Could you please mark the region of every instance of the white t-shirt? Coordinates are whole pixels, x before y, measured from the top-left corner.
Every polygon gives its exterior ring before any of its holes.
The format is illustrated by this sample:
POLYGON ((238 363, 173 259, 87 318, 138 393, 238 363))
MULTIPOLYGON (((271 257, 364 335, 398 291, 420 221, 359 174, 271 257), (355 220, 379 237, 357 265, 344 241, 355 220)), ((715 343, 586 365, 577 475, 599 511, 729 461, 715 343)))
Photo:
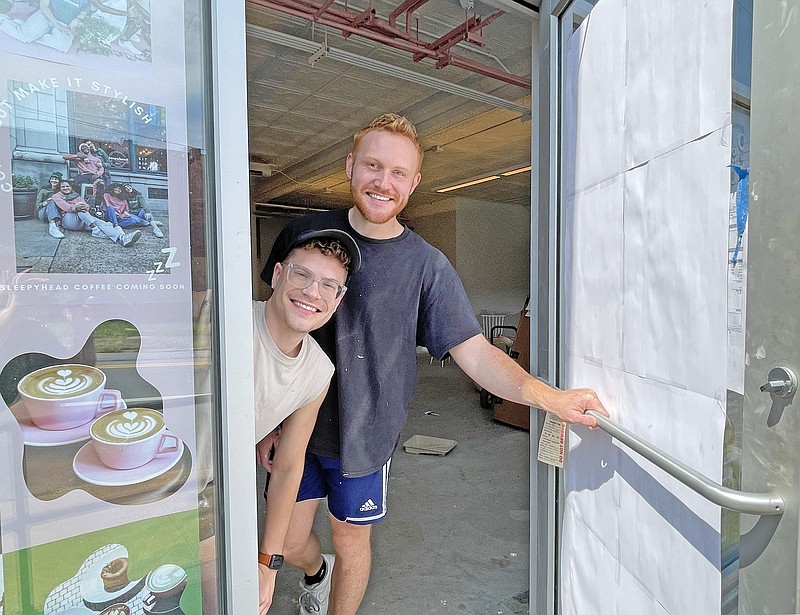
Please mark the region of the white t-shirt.
POLYGON ((264 314, 265 302, 253 301, 255 408, 255 428, 256 442, 260 441, 294 411, 310 403, 320 395, 329 382, 334 372, 334 366, 314 339, 307 335, 303 341, 300 352, 297 357, 288 357, 277 347, 267 328, 264 314))

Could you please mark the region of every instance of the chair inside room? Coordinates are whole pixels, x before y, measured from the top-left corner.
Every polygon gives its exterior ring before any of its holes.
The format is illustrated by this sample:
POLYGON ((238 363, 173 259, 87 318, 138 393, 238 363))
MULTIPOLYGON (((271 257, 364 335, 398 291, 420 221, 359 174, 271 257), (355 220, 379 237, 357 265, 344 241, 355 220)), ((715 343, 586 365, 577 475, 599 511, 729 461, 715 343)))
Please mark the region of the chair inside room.
POLYGON ((495 346, 501 349, 507 354, 509 353, 514 341, 514 337, 516 333, 516 327, 504 325, 506 314, 481 314, 481 317, 484 336, 495 346))

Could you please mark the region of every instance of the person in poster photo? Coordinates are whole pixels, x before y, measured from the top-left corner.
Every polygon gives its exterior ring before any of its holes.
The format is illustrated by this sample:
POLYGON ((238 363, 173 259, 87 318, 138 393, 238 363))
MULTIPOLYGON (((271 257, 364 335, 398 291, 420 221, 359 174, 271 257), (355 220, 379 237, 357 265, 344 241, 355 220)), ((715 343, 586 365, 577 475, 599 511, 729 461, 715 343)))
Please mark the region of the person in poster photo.
POLYGON ((141 232, 137 230, 127 232, 111 223, 93 216, 89 213, 90 207, 86 202, 73 188, 69 180, 61 180, 59 191, 52 196, 47 207, 51 209, 46 214, 49 221, 49 234, 58 239, 65 238, 62 229, 78 231, 90 231, 94 237, 105 237, 125 247, 129 247, 141 238, 141 232))
POLYGON ((76 35, 76 29, 91 11, 98 10, 117 15, 126 15, 128 12, 104 6, 99 0, 39 0, 37 10, 21 20, 13 19, 7 15, 13 5, 9 0, 0 0, 0 30, 11 37, 24 43, 38 43, 65 53, 71 49, 76 35))
POLYGON ((54 194, 60 190, 60 184, 63 178, 63 174, 59 172, 53 172, 48 180, 48 185, 41 188, 37 193, 36 202, 38 215, 41 220, 47 220, 44 214, 45 204, 54 194))
POLYGON ((151 23, 149 5, 149 0, 103 0, 104 12, 95 13, 97 17, 105 22, 112 30, 118 33, 118 37, 108 37, 104 40, 105 44, 111 46, 115 41, 117 46, 132 58, 143 59, 145 51, 149 50, 150 41, 151 23), (125 17, 120 17, 115 14, 110 14, 109 8, 114 8, 125 11, 125 17))
POLYGON ((149 211, 145 197, 142 193, 134 188, 132 184, 126 182, 123 186, 125 197, 129 204, 130 209, 133 211, 144 209, 149 211))
MULTIPOLYGON (((103 195, 106 216, 111 223, 122 228, 128 228, 132 226, 138 226, 151 227, 155 236, 163 239, 163 233, 159 227, 160 224, 144 206, 132 210, 131 203, 128 199, 123 185, 119 183, 113 183, 108 185, 103 195)), ((139 203, 134 200, 135 205, 139 203)))
MULTIPOLYGON (((110 176, 108 173, 108 165, 104 162, 102 157, 97 154, 97 150, 92 143, 87 141, 82 143, 78 146, 78 153, 74 154, 70 153, 62 154, 64 160, 74 162, 79 173, 72 178, 75 185, 79 186, 82 184, 92 184, 96 203, 101 199, 106 184, 110 182, 110 176)), ((106 159, 108 159, 107 154, 103 151, 106 159)))
POLYGON ((111 160, 107 152, 102 148, 97 146, 94 142, 89 140, 85 142, 89 149, 90 153, 98 157, 101 161, 106 171, 112 166, 111 160))
POLYGON ((53 237, 59 239, 64 237, 63 233, 60 228, 62 213, 52 200, 53 195, 59 192, 63 176, 61 172, 53 172, 48 180, 48 185, 41 188, 37 194, 36 200, 37 208, 37 216, 41 220, 49 223, 49 234, 53 237))
POLYGON ((343 231, 324 229, 299 235, 287 248, 273 268, 271 279, 273 293, 266 302, 253 301, 255 395, 256 439, 261 441, 264 454, 258 461, 270 471, 264 527, 258 558, 260 615, 264 615, 271 605, 277 572, 282 564, 284 543, 303 471, 306 447, 321 403, 327 393, 334 366, 309 333, 326 323, 339 305, 346 290, 345 281, 360 267, 360 252, 353 239, 343 231), (270 454, 277 437, 281 441, 271 458, 270 454))

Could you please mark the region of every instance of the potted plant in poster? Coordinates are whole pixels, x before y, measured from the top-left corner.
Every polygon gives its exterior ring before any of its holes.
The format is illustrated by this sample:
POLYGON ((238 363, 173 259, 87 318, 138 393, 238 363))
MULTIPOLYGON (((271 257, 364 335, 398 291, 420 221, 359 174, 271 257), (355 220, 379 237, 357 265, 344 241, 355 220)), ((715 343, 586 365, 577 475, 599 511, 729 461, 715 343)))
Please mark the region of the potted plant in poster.
POLYGON ((37 189, 34 178, 28 175, 12 174, 13 202, 14 220, 31 218, 35 212, 37 189))

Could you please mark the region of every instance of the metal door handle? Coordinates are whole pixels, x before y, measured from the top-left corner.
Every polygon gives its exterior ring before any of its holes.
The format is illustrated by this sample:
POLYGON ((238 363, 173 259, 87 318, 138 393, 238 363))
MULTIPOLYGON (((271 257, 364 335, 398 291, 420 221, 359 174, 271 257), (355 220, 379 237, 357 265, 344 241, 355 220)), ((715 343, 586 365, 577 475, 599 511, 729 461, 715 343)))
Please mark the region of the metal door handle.
POLYGON ((676 479, 713 503, 723 508, 742 513, 756 515, 782 515, 785 509, 785 499, 778 493, 763 493, 738 491, 720 485, 678 460, 597 412, 590 410, 585 413, 597 419, 598 427, 641 455, 676 479))
POLYGON ((779 397, 790 397, 795 391, 797 387, 797 380, 795 374, 791 369, 783 367, 774 367, 768 374, 768 382, 760 387, 760 391, 772 393, 779 397))

